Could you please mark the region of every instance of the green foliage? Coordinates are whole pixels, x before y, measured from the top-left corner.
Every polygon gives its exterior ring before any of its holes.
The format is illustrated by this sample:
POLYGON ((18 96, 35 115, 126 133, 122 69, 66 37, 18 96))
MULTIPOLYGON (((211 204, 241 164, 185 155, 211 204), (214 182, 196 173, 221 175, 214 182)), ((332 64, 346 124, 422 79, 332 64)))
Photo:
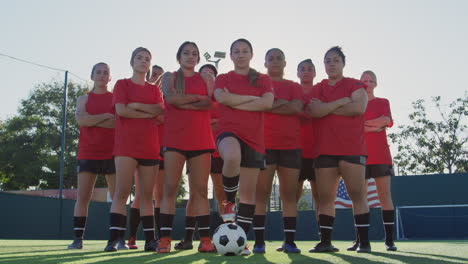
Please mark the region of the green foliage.
MULTIPOLYGON (((18 189, 26 189, 30 186, 37 186, 41 188, 58 188, 59 182, 59 171, 61 135, 63 92, 63 82, 53 81, 49 83, 43 83, 35 87, 28 98, 22 101, 18 110, 18 115, 3 122, 0 128, 0 143, 2 147, 0 151, 0 187, 5 190, 18 189)), ((77 97, 86 93, 87 88, 71 82, 68 85, 68 100, 66 112, 67 118, 65 159, 64 182, 64 188, 69 188, 76 185, 76 154, 79 129, 74 116, 76 101, 77 97)))
POLYGON ((400 171, 403 175, 421 173, 451 173, 468 172, 468 147, 467 143, 468 137, 466 131, 467 127, 468 99, 468 93, 465 93, 464 98, 459 98, 450 103, 448 111, 443 111, 441 104, 441 96, 433 97, 432 101, 440 115, 440 121, 435 121, 432 116, 428 116, 425 105, 425 101, 421 99, 413 102, 413 112, 408 116, 412 122, 410 125, 399 126, 399 132, 388 134, 392 141, 398 145, 398 154, 394 157, 394 161, 398 166, 400 171))

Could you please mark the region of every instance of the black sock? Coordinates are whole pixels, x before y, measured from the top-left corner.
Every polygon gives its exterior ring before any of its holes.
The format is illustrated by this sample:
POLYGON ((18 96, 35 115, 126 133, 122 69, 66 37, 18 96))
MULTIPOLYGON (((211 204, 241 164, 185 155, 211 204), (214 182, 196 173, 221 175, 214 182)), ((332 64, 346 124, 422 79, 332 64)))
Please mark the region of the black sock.
POLYGON ((148 242, 155 239, 154 224, 153 216, 151 215, 149 216, 142 216, 141 219, 142 224, 144 233, 145 235, 145 241, 148 242))
POLYGON ((74 234, 76 239, 83 239, 83 236, 85 229, 87 217, 86 216, 84 217, 75 217, 73 218, 74 228, 74 234))
POLYGON ((119 235, 119 239, 123 239, 125 238, 125 234, 127 225, 127 216, 125 216, 121 219, 121 223, 122 229, 120 229, 119 235))
POLYGON ((331 239, 333 228, 334 221, 335 217, 327 215, 321 214, 319 216, 320 230, 321 242, 329 244, 331 243, 331 239))
POLYGON ((161 228, 160 226, 161 233, 161 237, 159 238, 167 237, 171 237, 171 234, 173 223, 174 214, 165 214, 161 213, 160 216, 161 228))
POLYGON ((283 222, 285 239, 285 243, 290 245, 294 244, 294 240, 296 229, 296 217, 283 217, 283 222))
POLYGON ((120 239, 122 231, 122 229, 124 233, 126 228, 125 229, 126 216, 121 214, 115 213, 110 213, 110 232, 109 241, 114 241, 120 239))
POLYGON ((247 235, 249 231, 250 227, 252 223, 255 210, 255 205, 249 204, 239 203, 239 206, 237 218, 237 224, 242 227, 246 234, 247 235))
POLYGON ((395 211, 393 210, 382 210, 382 216, 385 232, 386 236, 385 237, 385 241, 388 242, 393 242, 394 223, 395 211))
POLYGON ((130 208, 129 217, 129 237, 133 237, 136 238, 136 236, 140 222, 140 210, 137 208, 130 208))
POLYGON ((196 221, 196 217, 192 216, 186 216, 185 219, 185 234, 184 241, 192 241, 193 239, 193 234, 195 230, 196 221))
POLYGON ((155 231, 157 234, 159 239, 161 237, 160 230, 160 208, 154 208, 154 218, 155 224, 154 222, 155 231))
POLYGON ((197 216, 196 218, 198 225, 198 230, 200 237, 209 237, 210 225, 210 215, 200 215, 202 216, 197 216))
POLYGON ((355 223, 356 228, 359 240, 360 245, 368 245, 369 243, 368 232, 369 228, 370 214, 368 213, 363 213, 365 214, 354 215, 355 223))
POLYGON ((227 201, 232 202, 230 203, 235 203, 235 200, 238 188, 239 179, 239 175, 238 175, 234 177, 227 177, 223 175, 223 181, 224 189, 226 196, 227 201))
POLYGON ((265 244, 264 235, 265 229, 265 225, 266 215, 254 215, 253 220, 253 228, 255 235, 255 244, 258 245, 263 245, 265 244))

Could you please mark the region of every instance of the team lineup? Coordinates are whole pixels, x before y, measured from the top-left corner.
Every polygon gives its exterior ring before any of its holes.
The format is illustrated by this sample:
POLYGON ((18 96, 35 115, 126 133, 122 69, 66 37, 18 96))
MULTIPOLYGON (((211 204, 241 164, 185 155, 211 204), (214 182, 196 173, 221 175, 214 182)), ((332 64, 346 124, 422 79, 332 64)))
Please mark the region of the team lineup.
MULTIPOLYGON (((387 141, 386 128, 393 125, 388 99, 375 97, 374 90, 377 85, 377 75, 371 71, 364 71, 359 80, 343 76, 346 58, 340 46, 332 47, 324 54, 324 65, 328 78, 314 84, 315 66, 311 59, 305 59, 296 66, 299 83, 283 78, 287 55, 280 49, 274 47, 266 52, 264 62, 267 74, 260 73, 250 67, 254 51, 251 43, 245 39, 238 39, 230 45, 230 57, 233 63, 233 70, 219 75, 216 67, 208 63, 195 71, 201 57, 196 43, 187 41, 180 46, 175 56, 181 67, 173 73, 157 65, 151 66, 152 55, 148 49, 140 47, 134 50, 129 61, 134 73, 130 78, 117 80, 111 93, 108 88, 111 68, 105 63, 98 63, 90 70, 94 89, 77 99, 76 116, 80 131, 77 159, 78 163, 78 197, 75 205, 73 221, 75 239, 68 249, 82 249, 89 204, 97 175, 105 175, 112 200, 110 212, 109 240, 103 251, 111 252, 124 249, 137 249, 136 235, 140 222, 145 236, 144 250, 165 253, 175 250, 193 249, 193 234, 197 226, 200 239, 198 252, 217 252, 210 235, 210 211, 208 197, 208 181, 211 175, 218 211, 224 222, 234 222, 247 234, 252 226, 255 236, 252 252, 260 255, 266 251, 264 236, 267 209, 275 173, 278 175, 282 207, 284 242, 275 250, 287 253, 302 253, 295 241, 297 206, 306 179, 311 184, 320 239, 319 243, 308 251, 312 253, 337 252, 331 241, 335 215, 335 201, 339 180, 343 179, 349 196, 352 200, 356 239, 347 250, 363 253, 372 252, 368 236, 370 215, 367 199, 367 180, 374 177, 381 205, 386 250, 397 251, 393 238, 395 214, 391 196, 392 159, 387 141), (185 163, 187 169, 189 192, 185 221, 185 237, 173 247, 171 237, 177 195, 185 163), (129 237, 126 243, 127 217, 126 203, 135 182, 135 196, 129 212, 129 237)), ((251 255, 250 247, 245 243, 241 255, 251 255)))

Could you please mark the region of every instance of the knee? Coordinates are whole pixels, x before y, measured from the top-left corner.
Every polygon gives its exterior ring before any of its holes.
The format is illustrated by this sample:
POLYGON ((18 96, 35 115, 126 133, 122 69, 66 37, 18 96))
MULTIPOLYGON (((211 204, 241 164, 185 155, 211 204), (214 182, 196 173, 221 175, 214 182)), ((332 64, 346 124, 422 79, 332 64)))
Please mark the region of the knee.
POLYGON ((241 161, 240 156, 231 154, 232 153, 229 153, 225 155, 224 160, 224 166, 227 167, 239 167, 241 161))

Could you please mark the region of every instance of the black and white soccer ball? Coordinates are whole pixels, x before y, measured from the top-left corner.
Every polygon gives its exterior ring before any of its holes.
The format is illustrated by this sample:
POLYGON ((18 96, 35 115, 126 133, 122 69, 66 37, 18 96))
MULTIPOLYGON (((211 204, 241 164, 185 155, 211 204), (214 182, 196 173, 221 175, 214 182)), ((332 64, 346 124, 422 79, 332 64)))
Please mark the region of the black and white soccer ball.
POLYGON ((239 226, 233 223, 226 223, 219 226, 215 231, 213 235, 213 242, 218 254, 228 256, 240 255, 245 247, 247 239, 246 235, 243 229, 239 226))

